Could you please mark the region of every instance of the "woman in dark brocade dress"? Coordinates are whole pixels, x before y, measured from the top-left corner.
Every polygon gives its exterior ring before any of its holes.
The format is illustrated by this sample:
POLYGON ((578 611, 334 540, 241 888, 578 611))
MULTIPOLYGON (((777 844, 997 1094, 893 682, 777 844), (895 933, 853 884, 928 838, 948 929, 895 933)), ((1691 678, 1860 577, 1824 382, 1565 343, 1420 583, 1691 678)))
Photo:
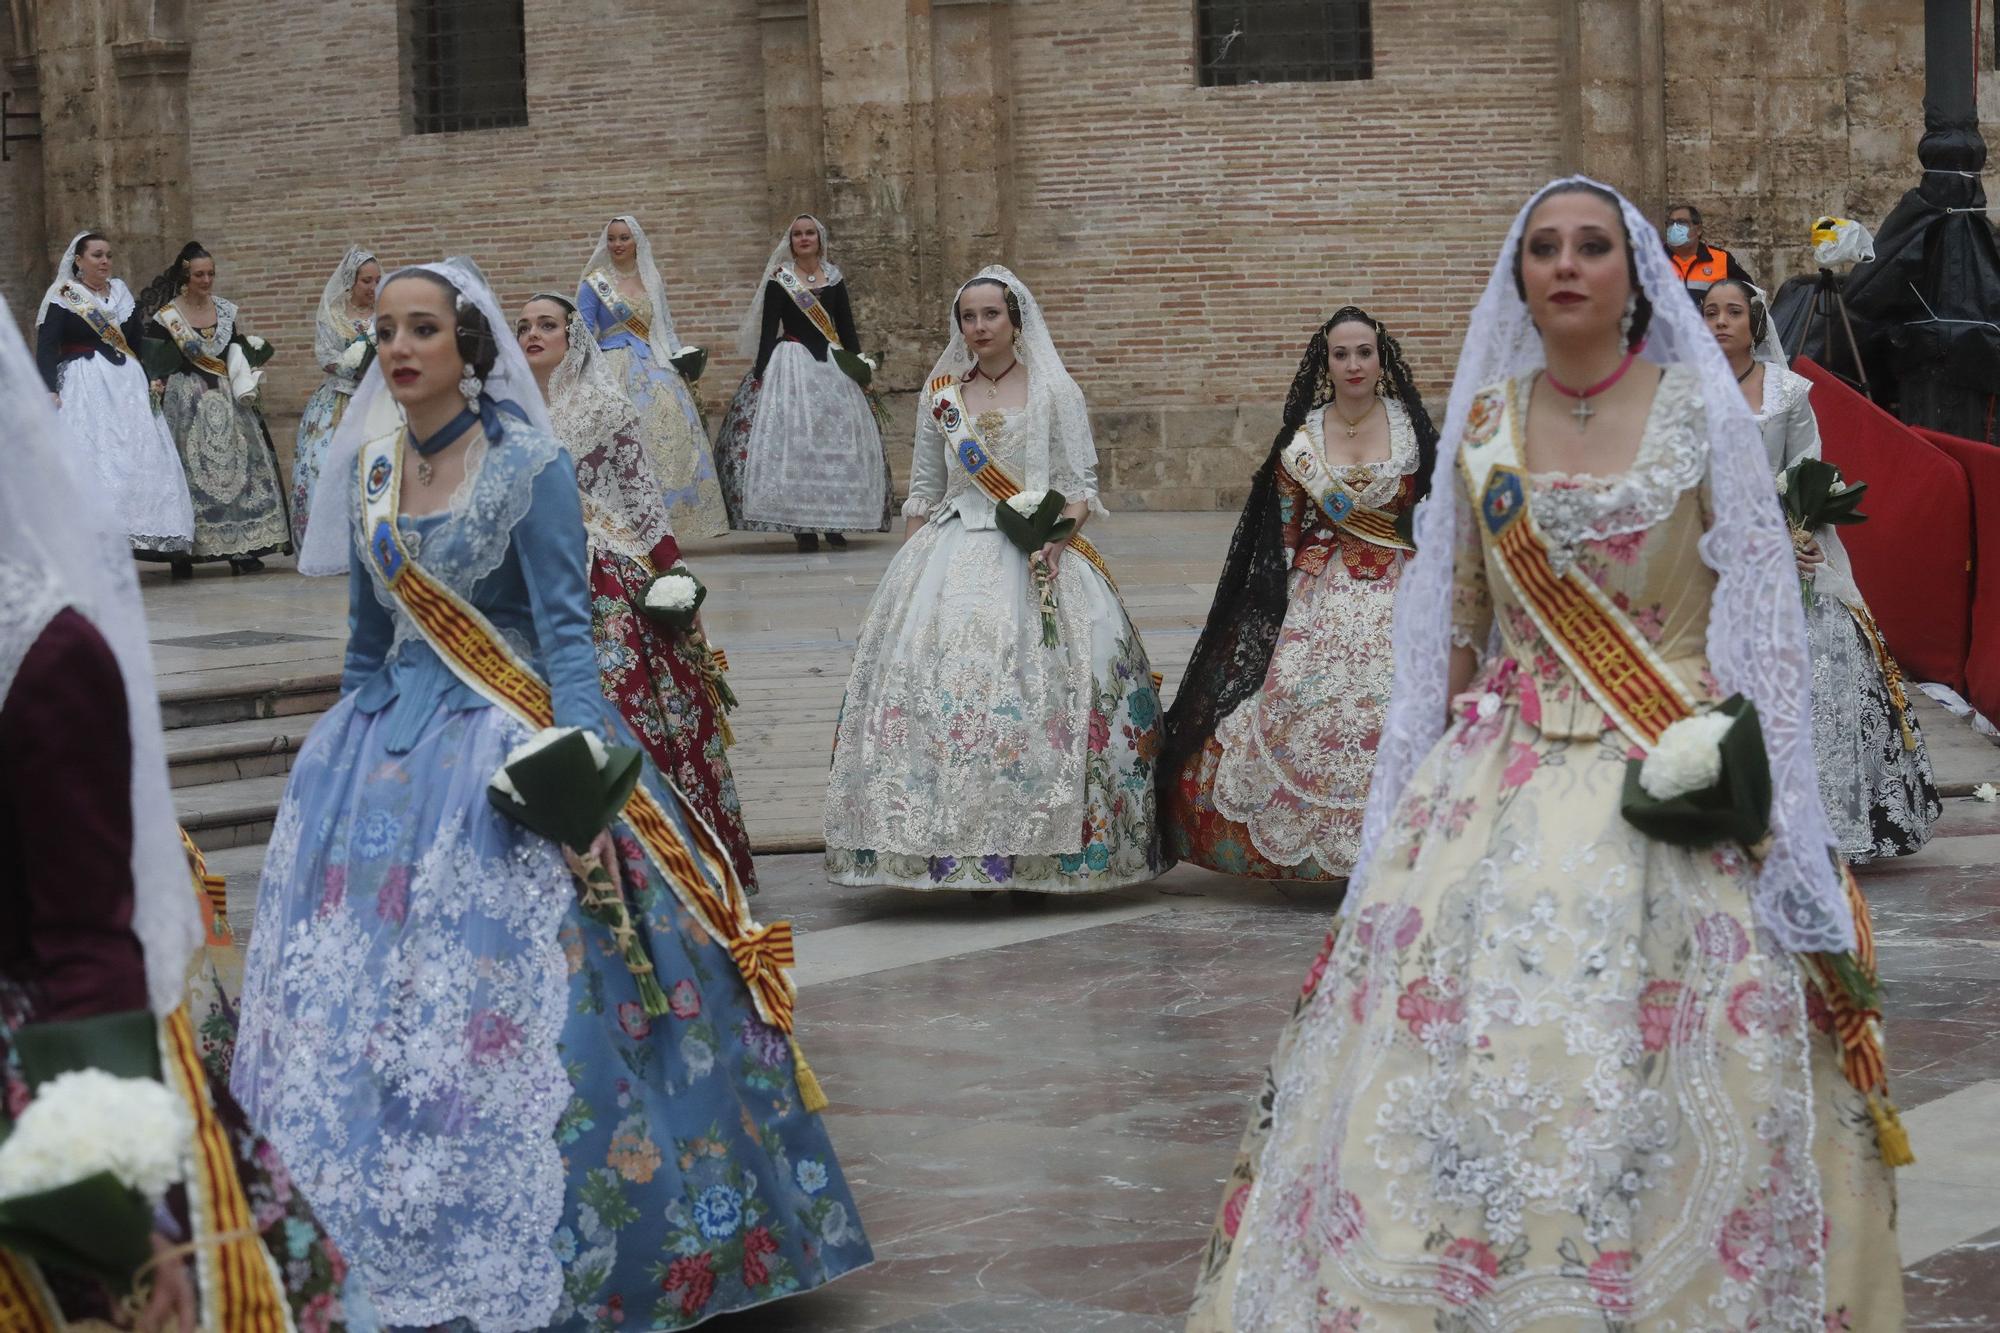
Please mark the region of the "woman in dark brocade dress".
POLYGON ((681 633, 648 618, 637 609, 652 576, 683 563, 656 477, 636 436, 635 415, 573 305, 563 297, 543 292, 526 303, 516 321, 515 334, 550 404, 555 430, 576 461, 589 541, 593 632, 603 688, 658 766, 723 840, 748 892, 756 891, 754 863, 723 735, 725 718, 709 675, 718 665, 698 620, 693 631, 681 633))

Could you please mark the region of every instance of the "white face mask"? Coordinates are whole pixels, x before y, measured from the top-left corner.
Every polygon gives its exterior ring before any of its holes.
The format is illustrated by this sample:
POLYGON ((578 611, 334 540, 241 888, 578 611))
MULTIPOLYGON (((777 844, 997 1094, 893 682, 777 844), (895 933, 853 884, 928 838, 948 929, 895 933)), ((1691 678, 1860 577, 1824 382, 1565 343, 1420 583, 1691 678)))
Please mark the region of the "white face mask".
POLYGON ((1688 224, 1681 222, 1673 222, 1666 228, 1665 239, 1669 246, 1677 247, 1687 244, 1692 233, 1688 224))

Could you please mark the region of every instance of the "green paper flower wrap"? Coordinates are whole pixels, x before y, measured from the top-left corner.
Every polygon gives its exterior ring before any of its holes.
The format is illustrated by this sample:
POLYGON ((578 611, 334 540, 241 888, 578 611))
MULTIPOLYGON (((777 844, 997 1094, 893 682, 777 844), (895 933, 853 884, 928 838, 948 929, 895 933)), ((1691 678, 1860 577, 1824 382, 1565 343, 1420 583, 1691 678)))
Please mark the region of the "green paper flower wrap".
MULTIPOLYGON (((1803 550, 1812 540, 1812 534, 1822 527, 1850 525, 1868 521, 1857 509, 1867 489, 1867 483, 1846 483, 1837 466, 1815 457, 1803 457, 1779 474, 1777 486, 1796 549, 1803 550)), ((1802 596, 1808 606, 1816 605, 1813 575, 1801 575, 1802 596)))
POLYGON ((1076 520, 1062 514, 1067 501, 1061 492, 1051 489, 1037 494, 1024 491, 995 506, 996 528, 1029 557, 1032 575, 1040 604, 1043 647, 1055 647, 1058 641, 1056 614, 1058 609, 1052 573, 1039 557, 1040 550, 1049 543, 1065 540, 1076 531, 1076 520))
POLYGON ((1755 704, 1738 693, 1716 706, 1712 711, 1670 726, 1650 756, 1628 761, 1621 803, 1624 819, 1650 837, 1675 846, 1695 848, 1732 840, 1754 850, 1768 835, 1772 793, 1767 753, 1755 704), (1685 772, 1697 769, 1706 780, 1690 787, 1685 772), (1714 719, 1728 719, 1726 730, 1717 729, 1714 719), (1698 752, 1712 746, 1711 755, 1698 752))
POLYGON ((670 569, 655 575, 647 584, 640 598, 639 610, 649 618, 682 631, 691 630, 708 590, 684 564, 677 564, 670 569))
POLYGON ((705 371, 708 355, 703 348, 692 346, 683 346, 670 360, 670 364, 690 385, 700 380, 705 371))

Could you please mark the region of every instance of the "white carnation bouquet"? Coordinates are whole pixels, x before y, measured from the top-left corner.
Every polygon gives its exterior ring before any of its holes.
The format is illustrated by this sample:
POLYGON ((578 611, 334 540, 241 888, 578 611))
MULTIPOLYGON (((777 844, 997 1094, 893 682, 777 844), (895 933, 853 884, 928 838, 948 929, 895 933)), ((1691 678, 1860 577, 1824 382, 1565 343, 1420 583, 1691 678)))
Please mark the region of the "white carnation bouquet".
POLYGON ((708 355, 703 348, 693 345, 684 345, 670 357, 670 363, 686 382, 691 384, 700 380, 705 371, 708 355))
POLYGON ((996 507, 996 527, 1029 557, 1033 582, 1039 599, 1042 627, 1042 644, 1053 648, 1058 642, 1056 613, 1058 609, 1052 572, 1040 556, 1041 549, 1051 543, 1065 540, 1074 534, 1078 522, 1062 513, 1067 501, 1061 492, 1052 489, 1039 492, 1019 492, 996 507))
POLYGON ((181 1100, 155 1077, 123 1077, 92 1066, 59 1073, 41 1083, 0 1144, 0 1244, 56 1269, 100 1279, 119 1292, 126 1291, 150 1256, 153 1209, 170 1187, 184 1179, 192 1145, 193 1123, 181 1100))
POLYGON ((339 367, 349 378, 358 379, 363 375, 376 355, 377 347, 372 330, 364 328, 358 332, 353 340, 343 351, 337 363, 339 367))
POLYGON ((1731 839, 1754 851, 1768 837, 1771 788, 1768 760, 1756 706, 1740 693, 1706 711, 1671 723, 1645 755, 1629 762, 1621 805, 1624 818, 1647 835, 1676 846, 1700 847, 1731 839))
POLYGON ((706 596, 707 589, 692 573, 684 563, 677 563, 671 568, 652 577, 645 586, 640 601, 640 608, 648 617, 684 631, 692 629, 697 614, 706 596))

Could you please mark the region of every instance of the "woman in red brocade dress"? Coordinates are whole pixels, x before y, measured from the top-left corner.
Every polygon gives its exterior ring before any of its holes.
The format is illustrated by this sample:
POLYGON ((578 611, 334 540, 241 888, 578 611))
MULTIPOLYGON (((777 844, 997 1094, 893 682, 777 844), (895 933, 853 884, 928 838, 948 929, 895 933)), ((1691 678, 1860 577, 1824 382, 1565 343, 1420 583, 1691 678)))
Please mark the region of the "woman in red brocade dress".
POLYGON ((1253 483, 1204 632, 1167 718, 1168 742, 1159 770, 1164 845, 1172 855, 1218 871, 1261 878, 1321 881, 1344 879, 1352 868, 1391 679, 1390 628, 1396 591, 1408 549, 1406 516, 1426 487, 1437 438, 1393 337, 1367 313, 1350 305, 1339 310, 1315 333, 1302 358, 1271 453, 1253 483))
POLYGON ((698 622, 691 632, 677 632, 638 611, 650 579, 682 562, 658 483, 636 433, 636 415, 570 300, 544 292, 527 301, 515 325, 518 340, 548 400, 557 434, 574 459, 589 537, 593 629, 603 688, 665 776, 722 839, 748 892, 757 891, 754 866, 734 780, 727 758, 720 664, 698 622))

